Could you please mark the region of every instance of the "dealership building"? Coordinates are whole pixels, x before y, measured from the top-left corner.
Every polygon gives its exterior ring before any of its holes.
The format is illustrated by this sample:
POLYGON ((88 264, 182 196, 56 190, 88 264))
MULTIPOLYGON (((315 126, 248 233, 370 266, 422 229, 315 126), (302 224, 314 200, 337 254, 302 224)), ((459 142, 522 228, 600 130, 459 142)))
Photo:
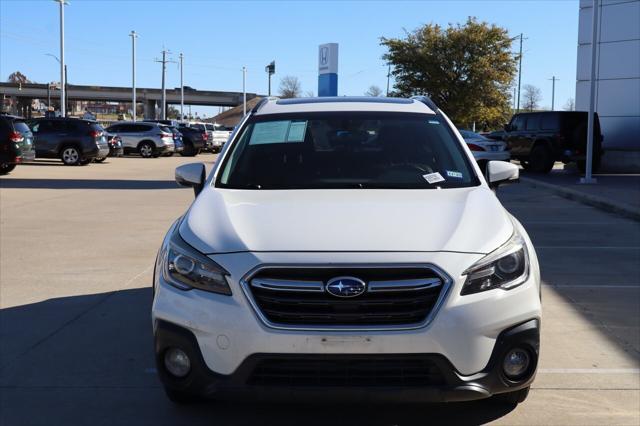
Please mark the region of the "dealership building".
MULTIPOLYGON (((595 109, 599 116, 604 137, 603 145, 605 150, 602 165, 602 171, 622 172, 640 172, 640 0, 599 0, 595 78, 596 82, 595 97, 595 109)), ((590 76, 591 72, 593 0, 580 0, 577 63, 576 110, 589 111, 591 83, 590 76)))

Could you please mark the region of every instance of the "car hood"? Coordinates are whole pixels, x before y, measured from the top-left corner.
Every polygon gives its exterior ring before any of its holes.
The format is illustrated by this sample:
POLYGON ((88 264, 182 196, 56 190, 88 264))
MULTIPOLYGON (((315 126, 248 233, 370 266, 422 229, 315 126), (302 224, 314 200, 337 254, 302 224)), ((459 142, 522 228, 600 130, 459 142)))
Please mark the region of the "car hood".
POLYGON ((197 198, 180 225, 180 235, 193 247, 206 254, 252 251, 446 251, 488 253, 506 241, 513 233, 513 225, 507 213, 491 190, 481 186, 469 188, 414 190, 235 190, 206 187, 197 198))

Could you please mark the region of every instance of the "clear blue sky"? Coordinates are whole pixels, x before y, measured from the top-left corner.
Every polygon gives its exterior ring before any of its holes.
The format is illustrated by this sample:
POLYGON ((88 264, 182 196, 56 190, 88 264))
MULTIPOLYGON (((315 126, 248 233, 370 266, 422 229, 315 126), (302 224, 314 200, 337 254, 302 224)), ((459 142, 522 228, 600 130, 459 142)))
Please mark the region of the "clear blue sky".
MULTIPOLYGON (((386 86, 386 67, 381 58, 385 50, 379 43, 381 37, 397 37, 426 23, 446 24, 463 22, 470 16, 505 27, 514 37, 522 31, 525 35, 522 84, 533 84, 542 90, 544 106, 551 104, 551 76, 556 75, 556 108, 575 95, 578 12, 578 0, 534 1, 339 1, 316 2, 306 1, 131 1, 71 0, 66 9, 66 59, 70 83, 112 86, 127 86, 131 84, 131 42, 128 33, 133 29, 139 33, 137 82, 139 87, 160 87, 160 65, 154 62, 164 47, 171 50, 175 60, 181 51, 185 57, 185 84, 198 89, 242 91, 242 65, 248 68, 247 91, 265 94, 268 88, 264 66, 275 58, 277 67, 273 82, 276 90, 282 76, 293 75, 301 79, 303 91, 317 92, 317 48, 320 43, 335 42, 340 44, 339 95, 362 95, 370 85, 386 86)), ((0 0, 0 79, 5 80, 11 72, 19 70, 36 83, 59 80, 58 64, 45 53, 59 54, 58 4, 52 1, 0 0)), ((168 64, 167 87, 179 87, 179 71, 176 64, 168 64)), ((197 108, 208 115, 218 111, 210 108, 197 108)))

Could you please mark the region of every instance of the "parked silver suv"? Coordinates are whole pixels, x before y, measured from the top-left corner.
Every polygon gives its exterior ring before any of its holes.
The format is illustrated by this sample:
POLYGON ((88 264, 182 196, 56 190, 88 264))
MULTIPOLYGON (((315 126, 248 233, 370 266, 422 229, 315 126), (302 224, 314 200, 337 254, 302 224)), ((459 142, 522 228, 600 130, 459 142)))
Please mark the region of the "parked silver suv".
POLYGON ((119 122, 107 128, 107 132, 117 134, 121 138, 125 154, 133 152, 137 152, 144 158, 158 157, 162 154, 169 153, 173 153, 175 149, 173 134, 169 128, 163 124, 146 122, 119 122))

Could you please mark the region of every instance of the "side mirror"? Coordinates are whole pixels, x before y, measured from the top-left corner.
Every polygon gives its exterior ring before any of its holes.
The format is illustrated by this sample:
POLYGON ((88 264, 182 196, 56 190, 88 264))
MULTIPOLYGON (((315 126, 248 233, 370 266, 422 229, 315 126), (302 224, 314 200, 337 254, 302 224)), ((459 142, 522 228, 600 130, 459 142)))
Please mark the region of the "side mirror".
POLYGON ((175 171, 175 179, 179 186, 192 187, 196 197, 204 187, 204 185, 206 178, 206 171, 203 163, 190 163, 177 167, 175 171))
POLYGON ((518 182, 519 178, 519 167, 507 161, 490 161, 487 166, 487 180, 490 188, 494 189, 501 185, 518 182))

